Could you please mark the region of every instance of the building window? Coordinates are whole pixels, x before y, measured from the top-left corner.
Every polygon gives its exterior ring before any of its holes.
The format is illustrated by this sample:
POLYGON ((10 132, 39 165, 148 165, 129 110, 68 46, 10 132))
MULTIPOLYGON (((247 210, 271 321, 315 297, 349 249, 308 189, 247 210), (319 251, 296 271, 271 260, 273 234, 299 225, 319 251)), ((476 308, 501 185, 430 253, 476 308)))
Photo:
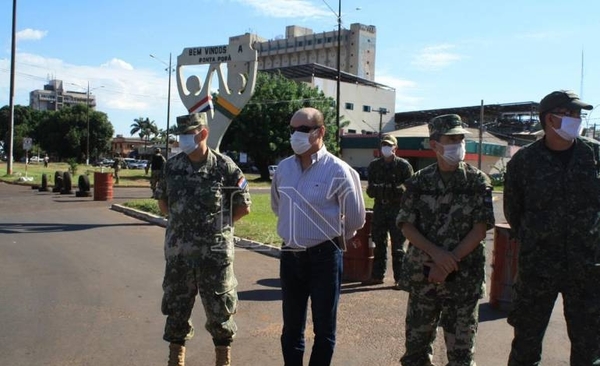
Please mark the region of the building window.
POLYGON ((303 41, 299 41, 298 44, 299 47, 302 47, 303 45, 303 41))
POLYGON ((371 106, 365 105, 363 105, 363 112, 371 112, 371 106))
POLYGON ((317 44, 322 44, 322 39, 320 38, 318 39, 317 40, 317 44))
POLYGON ((350 134, 356 134, 356 130, 354 129, 348 129, 347 133, 348 132, 350 134))
POLYGON ((312 40, 308 40, 307 43, 308 46, 312 45, 312 40))
POLYGON ((332 37, 327 37, 327 43, 331 43, 332 41, 332 37))
POLYGON ((353 103, 345 103, 345 109, 348 110, 353 110, 354 108, 354 107, 353 103))

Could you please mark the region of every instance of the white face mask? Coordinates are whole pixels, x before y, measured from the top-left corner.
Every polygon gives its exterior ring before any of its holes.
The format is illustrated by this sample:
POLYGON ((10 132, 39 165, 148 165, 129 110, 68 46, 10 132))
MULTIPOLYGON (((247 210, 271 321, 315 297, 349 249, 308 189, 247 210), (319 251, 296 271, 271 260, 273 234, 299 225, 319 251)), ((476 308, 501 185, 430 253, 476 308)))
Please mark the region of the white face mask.
POLYGON ((312 145, 309 140, 310 138, 310 133, 295 131, 290 138, 290 143, 293 150, 295 154, 300 155, 304 153, 310 149, 312 145))
POLYGON ((185 135, 180 135, 179 140, 179 146, 183 152, 189 155, 189 154, 193 153, 193 151, 197 149, 199 145, 195 142, 195 134, 183 134, 185 135))
POLYGON ((385 145, 381 147, 381 152, 384 157, 389 157, 393 155, 393 146, 389 146, 385 145))
POLYGON ((561 119, 561 127, 558 129, 553 128, 554 131, 562 138, 567 141, 571 141, 580 136, 583 129, 582 122, 581 118, 577 118, 564 116, 553 115, 556 117, 561 119))
POLYGON ((466 146, 464 139, 461 143, 453 144, 442 145, 444 149, 444 153, 443 153, 442 157, 448 164, 453 165, 457 165, 460 161, 464 160, 466 152, 465 146, 466 146))

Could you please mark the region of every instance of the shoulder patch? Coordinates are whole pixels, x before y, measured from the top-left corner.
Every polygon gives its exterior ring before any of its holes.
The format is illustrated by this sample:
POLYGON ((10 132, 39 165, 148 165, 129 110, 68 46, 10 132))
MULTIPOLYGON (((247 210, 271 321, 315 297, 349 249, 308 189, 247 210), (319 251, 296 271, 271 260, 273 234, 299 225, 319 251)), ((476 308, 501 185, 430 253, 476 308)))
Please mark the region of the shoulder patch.
POLYGON ((241 177, 238 181, 236 185, 237 185, 237 187, 243 190, 247 188, 248 183, 245 177, 241 177))

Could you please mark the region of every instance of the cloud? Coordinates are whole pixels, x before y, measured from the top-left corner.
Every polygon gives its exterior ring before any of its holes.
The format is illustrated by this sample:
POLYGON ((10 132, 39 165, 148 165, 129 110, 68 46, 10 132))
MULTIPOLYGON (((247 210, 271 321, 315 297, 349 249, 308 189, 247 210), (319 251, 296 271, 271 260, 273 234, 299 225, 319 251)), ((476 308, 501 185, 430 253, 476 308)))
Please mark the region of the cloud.
POLYGON ((47 31, 36 30, 28 28, 21 31, 17 32, 16 37, 18 41, 35 40, 39 40, 43 38, 47 35, 47 31))
POLYGON ((404 110, 413 110, 418 109, 419 104, 424 98, 414 96, 414 94, 417 90, 418 86, 416 82, 389 75, 384 73, 378 73, 381 75, 376 77, 376 82, 392 87, 396 90, 395 107, 395 111, 404 110))
POLYGON ((425 48, 413 58, 412 64, 418 68, 424 70, 440 70, 464 58, 460 54, 451 52, 456 47, 453 45, 444 44, 446 45, 438 45, 425 48))
POLYGON ((101 67, 106 68, 118 69, 129 70, 133 70, 133 66, 130 64, 120 59, 114 58, 112 59, 106 63, 102 64, 101 67))
POLYGON ((259 0, 236 0, 239 2, 255 9, 263 16, 278 18, 296 18, 300 15, 304 18, 327 17, 331 17, 332 15, 330 10, 325 7, 318 7, 314 5, 309 1, 303 0, 273 0, 269 1, 259 0))

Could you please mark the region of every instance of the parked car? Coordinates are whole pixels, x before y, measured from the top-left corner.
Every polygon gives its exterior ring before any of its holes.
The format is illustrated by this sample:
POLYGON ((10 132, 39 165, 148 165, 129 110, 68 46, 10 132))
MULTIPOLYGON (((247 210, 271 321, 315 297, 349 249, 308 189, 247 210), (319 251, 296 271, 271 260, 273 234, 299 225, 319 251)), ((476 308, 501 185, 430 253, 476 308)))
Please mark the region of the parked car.
POLYGON ((147 160, 134 160, 136 161, 126 163, 128 164, 128 169, 145 169, 147 164, 147 160))
POLYGON ((122 168, 131 169, 137 169, 137 165, 136 167, 135 164, 136 160, 133 158, 124 158, 122 159, 124 167, 122 168))
POLYGON ((268 167, 269 175, 270 179, 272 179, 274 175, 276 170, 277 170, 277 165, 269 165, 268 167))
POLYGON ((112 167, 114 163, 114 160, 112 159, 103 159, 100 163, 101 166, 108 167, 112 167))
POLYGON ((39 163, 43 162, 43 158, 41 158, 38 156, 33 156, 29 158, 29 163, 39 163))

